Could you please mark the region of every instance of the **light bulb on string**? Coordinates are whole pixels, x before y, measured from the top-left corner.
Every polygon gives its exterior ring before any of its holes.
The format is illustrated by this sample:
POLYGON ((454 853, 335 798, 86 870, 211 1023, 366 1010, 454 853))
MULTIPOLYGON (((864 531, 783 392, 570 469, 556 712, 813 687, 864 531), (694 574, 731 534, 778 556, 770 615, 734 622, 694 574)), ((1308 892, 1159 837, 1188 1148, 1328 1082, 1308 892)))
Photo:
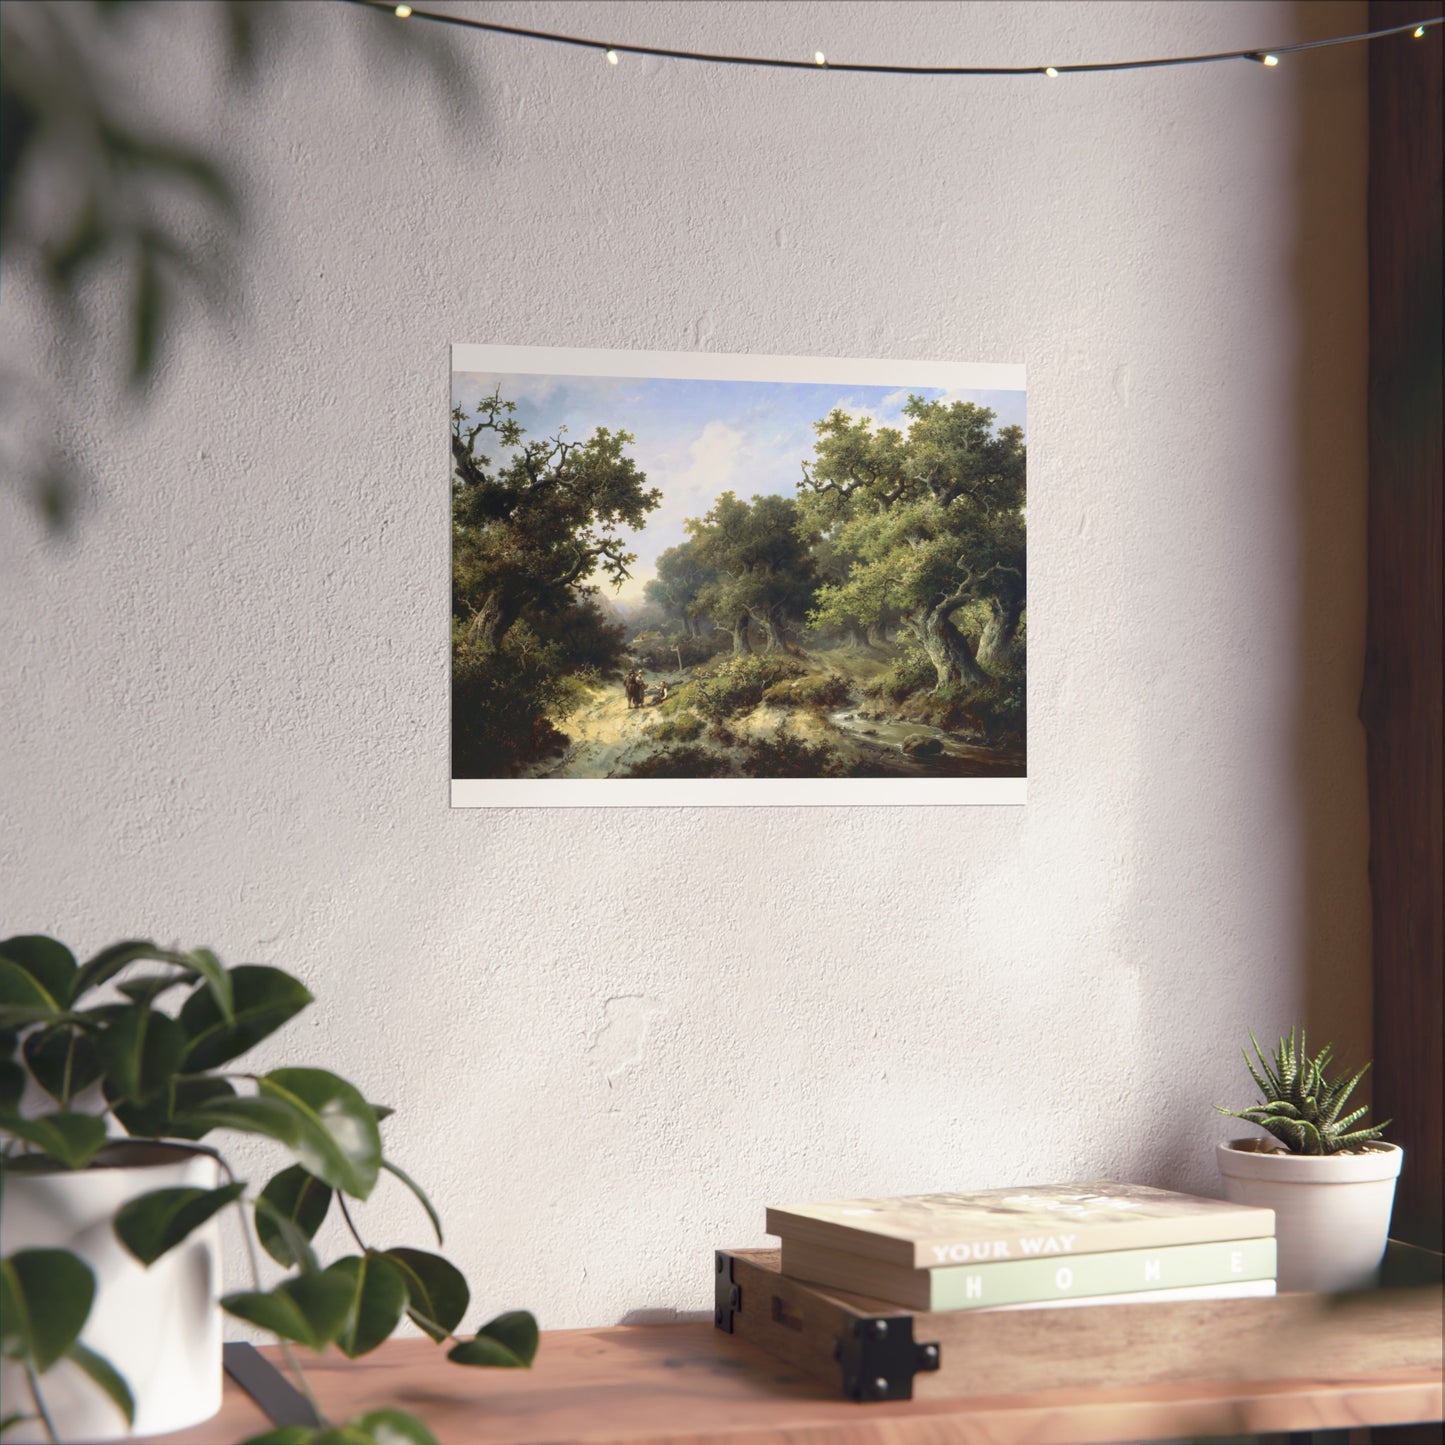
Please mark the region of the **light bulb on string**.
POLYGON ((1044 70, 1045 76, 1049 78, 1058 78, 1059 72, 1054 66, 1047 66, 1044 70))
POLYGON ((1424 37, 1426 33, 1426 30, 1424 26, 1420 24, 1412 33, 1413 38, 1419 39, 1424 37))
POLYGON ((820 51, 815 51, 814 56, 814 62, 817 66, 822 67, 826 65, 826 59, 824 53, 820 51))
POLYGON ((609 65, 614 66, 619 65, 619 57, 617 52, 613 49, 609 48, 605 53, 605 57, 609 65))
POLYGON ((1267 67, 1273 67, 1279 65, 1279 58, 1272 54, 1265 54, 1263 57, 1263 64, 1267 67))
POLYGON ((406 4, 400 4, 394 7, 394 14, 396 18, 403 19, 410 17, 413 13, 411 5, 406 4))

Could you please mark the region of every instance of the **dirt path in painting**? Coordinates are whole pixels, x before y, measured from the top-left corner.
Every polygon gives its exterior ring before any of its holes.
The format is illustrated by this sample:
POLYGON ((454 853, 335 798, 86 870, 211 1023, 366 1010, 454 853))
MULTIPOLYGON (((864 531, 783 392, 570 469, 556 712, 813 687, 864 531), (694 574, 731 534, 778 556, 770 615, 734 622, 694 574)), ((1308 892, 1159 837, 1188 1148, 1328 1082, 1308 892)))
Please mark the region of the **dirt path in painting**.
MULTIPOLYGON (((562 756, 545 759, 523 775, 530 777, 601 778, 625 775, 631 765, 652 750, 647 735, 660 710, 654 704, 630 709, 621 682, 612 682, 594 690, 591 701, 567 719, 564 728, 572 741, 562 756)), ((648 677, 649 696, 656 684, 648 677)))

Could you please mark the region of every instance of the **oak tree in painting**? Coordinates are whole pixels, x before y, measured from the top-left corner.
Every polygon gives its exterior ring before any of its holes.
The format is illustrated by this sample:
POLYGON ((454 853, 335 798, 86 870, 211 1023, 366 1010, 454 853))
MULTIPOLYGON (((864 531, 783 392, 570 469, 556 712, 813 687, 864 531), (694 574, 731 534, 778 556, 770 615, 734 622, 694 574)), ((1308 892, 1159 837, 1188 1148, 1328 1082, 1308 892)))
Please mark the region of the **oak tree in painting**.
POLYGON ((851 565, 845 578, 824 588, 813 617, 818 624, 880 623, 892 611, 905 623, 937 671, 936 693, 988 688, 992 672, 1008 669, 1025 605, 1024 443, 1019 427, 991 432, 992 412, 967 402, 926 402, 915 396, 903 410, 914 422, 906 437, 892 429, 875 430, 837 410, 817 426, 819 437, 813 464, 804 463, 804 507, 851 565), (961 608, 981 604, 986 617, 975 644, 955 622, 961 608))
POLYGON ((459 407, 452 412, 453 766, 454 776, 503 775, 556 740, 558 725, 586 698, 586 688, 616 669, 623 647, 624 629, 609 623, 592 601, 599 589, 594 574, 620 584, 634 556, 626 551, 621 528, 639 526, 661 498, 623 450, 633 439, 627 432, 602 429, 578 444, 556 437, 528 441, 514 418, 515 405, 496 392, 469 417, 459 407), (496 465, 482 447, 508 448, 509 458, 496 465))

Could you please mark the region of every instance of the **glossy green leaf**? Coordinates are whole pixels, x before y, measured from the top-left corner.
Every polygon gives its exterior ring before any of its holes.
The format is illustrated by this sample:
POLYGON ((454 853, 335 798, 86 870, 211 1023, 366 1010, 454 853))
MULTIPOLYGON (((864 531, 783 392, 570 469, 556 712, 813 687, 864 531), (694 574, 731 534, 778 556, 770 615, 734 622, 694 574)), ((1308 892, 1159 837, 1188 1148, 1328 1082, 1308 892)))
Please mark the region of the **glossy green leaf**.
POLYGON ((107 982, 131 963, 141 961, 180 963, 182 957, 173 951, 160 948, 150 940, 126 940, 109 946, 87 961, 80 969, 74 981, 71 999, 77 1000, 91 990, 107 982))
POLYGON ((384 1407, 356 1417, 348 1423, 348 1427, 359 1431, 376 1445, 437 1445, 435 1438, 423 1422, 409 1413, 384 1407))
POLYGON ((277 1220, 277 1216, 290 1221, 306 1241, 313 1239, 328 1214, 334 1191, 299 1165, 293 1165, 274 1176, 261 1192, 261 1197, 276 1214, 258 1209, 256 1217, 257 1233, 262 1246, 273 1259, 289 1268, 299 1262, 293 1247, 294 1239, 288 1240, 277 1220))
POLYGON ((182 1116, 215 1100, 236 1097, 236 1090, 227 1080, 210 1077, 182 1078, 175 1080, 163 1099, 169 1104, 171 1116, 166 1122, 163 1131, 166 1137, 195 1141, 201 1139, 208 1130, 205 1125, 184 1123, 182 1116))
POLYGON ((314 1427, 294 1425, 278 1426, 259 1435, 248 1437, 241 1445, 311 1445, 317 1432, 314 1427))
POLYGON ((381 1142, 374 1113, 359 1092, 349 1083, 328 1071, 308 1068, 290 1068, 271 1071, 257 1083, 261 1098, 286 1102, 305 1123, 298 1146, 293 1147, 299 1162, 320 1179, 350 1196, 365 1200, 374 1188, 381 1162, 381 1142))
MULTIPOLYGON (((338 1134, 349 1144, 358 1144, 364 1162, 367 1152, 366 1139, 353 1137, 352 1120, 328 1114, 326 1119, 277 1086, 258 1096, 216 1100, 184 1116, 179 1122, 188 1127, 228 1128, 266 1136, 283 1143, 308 1171, 334 1188, 364 1199, 366 1178, 338 1139, 338 1134)), ((367 1115, 374 1138, 376 1127, 367 1115)))
POLYGON ((496 1317, 481 1328, 473 1339, 461 1342, 448 1352, 448 1359, 460 1364, 505 1368, 530 1367, 538 1347, 539 1335, 535 1318, 527 1311, 510 1311, 496 1317))
POLYGON ((0 1128, 40 1149, 47 1155, 72 1169, 84 1167, 106 1142, 105 1124, 100 1117, 82 1113, 57 1112, 32 1118, 10 1116, 0 1119, 0 1128))
POLYGON ((393 1248, 385 1252, 388 1259, 400 1269, 408 1289, 408 1316, 432 1339, 439 1342, 453 1332, 465 1314, 470 1300, 469 1288, 464 1277, 449 1261, 435 1254, 408 1248, 393 1248))
POLYGON ((32 1249, 19 1251, 0 1262, 0 1313, 5 1318, 0 1334, 6 1356, 27 1358, 37 1373, 42 1374, 71 1349, 88 1317, 96 1290, 92 1270, 75 1255, 63 1249, 32 1249))
POLYGON ((537 1351, 539 1340, 539 1330, 535 1318, 529 1311, 517 1310, 502 1313, 482 1327, 478 1333, 502 1344, 527 1365, 531 1364, 537 1351))
POLYGON ((105 1357, 91 1350, 77 1340, 67 1353, 67 1357, 81 1369, 112 1401, 123 1415, 128 1425, 134 1425, 134 1402, 126 1382, 105 1357))
POLYGON ((439 1247, 444 1243, 440 1219, 429 1199, 419 1185, 391 1161, 382 1158, 381 1167, 399 1179, 415 1196, 421 1204, 433 1227, 439 1247))
POLYGON ((96 1081, 101 1075, 101 1064, 93 1037, 73 1027, 36 1030, 28 1034, 23 1045, 23 1056, 30 1071, 42 1088, 58 1101, 73 1098, 96 1081))
POLYGON ((340 1426, 330 1426, 319 1430, 312 1436, 311 1445, 375 1445, 374 1438, 351 1424, 340 1426))
POLYGON ((347 1257, 335 1262, 323 1273, 346 1281, 352 1298, 345 1321, 336 1338, 337 1346, 350 1358, 356 1358, 374 1349, 388 1338, 399 1323, 408 1298, 407 1286, 401 1271, 381 1254, 369 1251, 365 1255, 347 1257))
POLYGON ((27 1080, 25 1069, 13 1059, 0 1059, 0 1116, 12 1113, 17 1110, 24 1093, 27 1080))
POLYGON ((0 941, 0 957, 17 965, 34 979, 57 1004, 64 1006, 70 1002, 78 970, 75 958, 70 949, 56 940, 42 935, 18 935, 0 941))
POLYGON ((293 1108, 279 1099, 239 1096, 209 1100, 175 1119, 175 1123, 193 1131, 226 1128, 271 1138, 296 1152, 305 1121, 293 1108))
POLYGON ((352 1291, 346 1278, 323 1272, 289 1280, 270 1292, 242 1292, 225 1296, 220 1303, 228 1312, 274 1334, 319 1350, 334 1339, 345 1323, 352 1301, 352 1291))
POLYGON ((205 1124, 185 1122, 184 1116, 215 1099, 235 1097, 236 1091, 228 1080, 206 1076, 191 1078, 177 1077, 155 1098, 143 1104, 126 1101, 113 1086, 105 1089, 106 1098, 113 1112, 130 1135, 137 1137, 200 1140, 211 1126, 205 1124))
POLYGON ((106 1072, 127 1099, 141 1103, 154 1098, 168 1086, 179 1069, 187 1043, 184 1031, 175 1020, 162 1013, 140 1006, 131 1006, 115 1017, 98 1040, 100 1057, 106 1072))
POLYGON ((133 1003, 150 1005, 165 994, 178 988, 192 986, 193 980, 188 974, 177 972, 170 975, 147 975, 140 978, 121 981, 116 986, 117 990, 133 1003))
POLYGON ((73 1022, 93 1036, 97 1036, 120 1016, 128 1010, 129 1004, 117 1001, 76 1010, 64 1016, 64 1022, 73 1022))
POLYGON ((53 1018, 62 1011, 54 997, 27 971, 9 958, 0 957, 0 1026, 7 1029, 20 1028, 35 1022, 53 1018))
POLYGON ((371 1107, 379 1123, 396 1113, 393 1107, 372 1103, 371 1107))
POLYGON ((119 1209, 112 1222, 115 1233, 132 1255, 148 1266, 183 1241, 217 1212, 243 1194, 245 1184, 236 1182, 211 1190, 194 1187, 176 1187, 151 1191, 130 1200, 119 1209))
POLYGON ((232 977, 213 950, 205 948, 197 948, 189 951, 185 956, 188 966, 205 981, 222 1019, 229 1022, 234 1018, 232 977))
POLYGON ((15 1412, 0 1418, 0 1436, 3 1436, 5 1432, 26 1421, 39 1418, 33 1415, 21 1412, 15 1412))
POLYGON ((28 1351, 29 1335, 28 1319, 24 1310, 23 1298, 19 1291, 18 1281, 14 1279, 8 1261, 0 1261, 0 1356, 15 1359, 24 1359, 28 1351))
POLYGON ((293 1220, 272 1205, 266 1198, 258 1196, 252 1204, 259 1234, 264 1219, 267 1229, 272 1232, 291 1259, 291 1263, 303 1273, 310 1274, 320 1273, 319 1263, 307 1237, 297 1226, 293 1220))
POLYGON ((288 1021, 313 1001, 311 993, 297 980, 277 969, 261 965, 240 965, 228 973, 233 990, 233 1018, 226 1020, 210 990, 198 990, 185 1002, 178 1017, 189 1039, 184 1065, 187 1072, 205 1071, 237 1057, 288 1021))

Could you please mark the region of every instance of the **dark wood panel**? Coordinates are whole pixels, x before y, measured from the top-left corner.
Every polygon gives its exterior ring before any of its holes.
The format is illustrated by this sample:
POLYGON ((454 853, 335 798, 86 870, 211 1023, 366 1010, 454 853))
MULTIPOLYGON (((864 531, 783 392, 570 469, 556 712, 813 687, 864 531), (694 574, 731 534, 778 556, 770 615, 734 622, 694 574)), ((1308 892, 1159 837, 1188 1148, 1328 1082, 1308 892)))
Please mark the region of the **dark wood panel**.
MULTIPOLYGON (((1441 311, 1442 34, 1437 28, 1418 41, 1406 35, 1369 45, 1370 112, 1369 609, 1361 718, 1367 731, 1373 904, 1374 1102, 1378 1117, 1394 1118, 1388 1134, 1406 1150, 1392 1233, 1439 1250, 1442 1237, 1442 925, 1442 505, 1441 311)), ((1372 29, 1439 16, 1443 6, 1418 0, 1371 0, 1372 29)))

